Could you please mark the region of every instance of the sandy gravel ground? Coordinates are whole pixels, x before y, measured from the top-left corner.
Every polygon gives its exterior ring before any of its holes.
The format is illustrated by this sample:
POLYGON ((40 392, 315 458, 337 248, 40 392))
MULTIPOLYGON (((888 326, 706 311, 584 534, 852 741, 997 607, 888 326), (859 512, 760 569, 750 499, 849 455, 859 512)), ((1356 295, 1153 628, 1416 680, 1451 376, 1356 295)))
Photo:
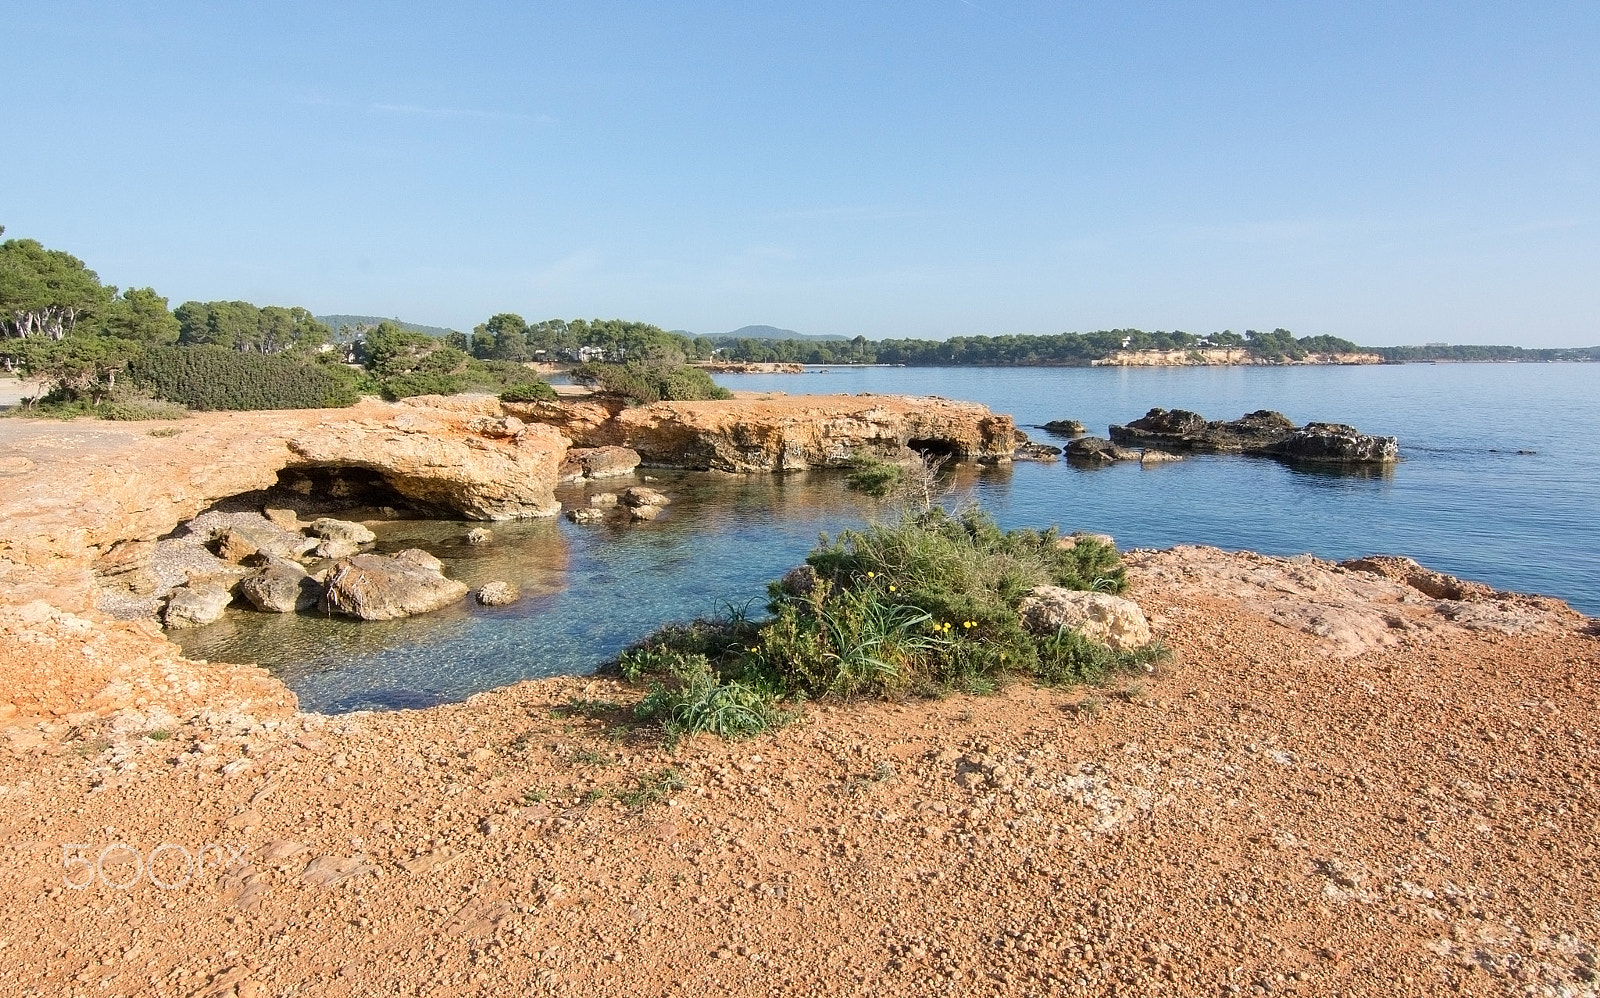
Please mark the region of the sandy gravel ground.
MULTIPOLYGON (((815 705, 778 734, 729 745, 700 738, 669 751, 628 719, 635 691, 603 679, 531 682, 430 711, 265 720, 225 714, 179 721, 124 715, 116 726, 36 725, 0 749, 0 902, 0 995, 297 995, 1594 995, 1600 992, 1600 646, 1591 623, 1569 615, 1544 628, 1415 627, 1427 604, 1386 609, 1399 638, 1354 646, 1290 625, 1248 591, 1165 565, 1140 569, 1135 593, 1176 655, 1161 674, 1088 691, 1014 687, 1002 695, 899 704, 815 705)), ((49 634, 34 656, 70 654, 73 636, 49 634)))

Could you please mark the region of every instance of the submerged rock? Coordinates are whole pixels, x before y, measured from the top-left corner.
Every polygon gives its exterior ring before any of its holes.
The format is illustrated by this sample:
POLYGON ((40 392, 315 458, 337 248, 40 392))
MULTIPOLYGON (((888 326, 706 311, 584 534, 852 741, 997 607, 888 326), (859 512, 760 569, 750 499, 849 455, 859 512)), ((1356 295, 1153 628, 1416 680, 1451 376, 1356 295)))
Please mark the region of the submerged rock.
POLYGON ((1147 447, 1141 454, 1139 459, 1142 464, 1155 464, 1175 462, 1184 460, 1180 455, 1147 447))
POLYGON ((1086 436, 1071 441, 1066 448, 1067 460, 1089 464, 1104 464, 1118 461, 1137 460, 1140 456, 1138 452, 1126 449, 1100 437, 1086 436))
POLYGON ((588 504, 591 508, 599 509, 613 507, 619 504, 620 498, 618 494, 613 492, 602 492, 589 497, 588 504))
POLYGON ((442 563, 425 552, 411 549, 390 557, 368 554, 354 556, 338 561, 329 572, 323 604, 330 611, 366 620, 394 619, 432 611, 459 601, 469 591, 467 586, 442 574, 442 563))
POLYGON ((634 507, 629 510, 630 517, 635 520, 653 520, 657 518, 662 511, 662 507, 655 505, 643 505, 634 507))
POLYGON ((232 600, 232 594, 220 585, 210 582, 195 582, 175 589, 165 609, 164 622, 168 628, 179 628, 203 625, 218 621, 232 600))
POLYGON ((506 581, 492 581, 480 587, 476 594, 476 599, 478 603, 485 606, 496 607, 512 604, 520 599, 521 594, 516 586, 506 581))
POLYGON ((486 528, 478 527, 480 528, 474 528, 467 533, 466 538, 467 542, 472 545, 481 545, 490 543, 492 540, 492 533, 486 528))
POLYGON ((1052 434, 1071 436, 1080 436, 1087 433, 1087 428, 1082 422, 1074 419, 1065 419, 1063 420, 1053 420, 1043 424, 1040 428, 1052 434))
POLYGON ((1061 447, 1029 441, 1024 441, 1013 451, 1013 460, 1030 460, 1047 462, 1056 460, 1064 451, 1061 447))
POLYGON ((672 500, 658 491, 644 486, 636 486, 628 489, 623 493, 620 500, 622 504, 631 507, 654 506, 658 507, 670 504, 672 500))
POLYGON ((1141 647, 1152 641, 1152 634, 1142 610, 1130 600, 1100 592, 1071 590, 1053 586, 1037 586, 1024 598, 1018 608, 1024 627, 1035 635, 1050 635, 1063 628, 1077 631, 1085 637, 1120 651, 1141 647))
POLYGON ((597 523, 603 520, 606 515, 604 509, 594 508, 575 508, 567 511, 567 516, 570 521, 579 524, 586 524, 597 523))

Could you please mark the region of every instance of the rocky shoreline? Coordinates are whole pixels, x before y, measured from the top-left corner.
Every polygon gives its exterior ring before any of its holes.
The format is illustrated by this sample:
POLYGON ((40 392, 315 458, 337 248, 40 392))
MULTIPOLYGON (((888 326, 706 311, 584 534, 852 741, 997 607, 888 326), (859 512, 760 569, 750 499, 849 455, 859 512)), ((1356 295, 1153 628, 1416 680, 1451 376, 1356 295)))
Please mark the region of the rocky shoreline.
MULTIPOLYGON (((97 606, 96 574, 141 562, 173 527, 228 497, 276 488, 499 515, 549 515, 541 492, 511 492, 481 480, 509 467, 522 483, 609 473, 678 435, 704 432, 697 459, 763 469, 839 459, 804 423, 806 406, 879 454, 936 438, 962 457, 1005 460, 1017 440, 1009 421, 950 403, 921 418, 880 397, 771 406, 756 423, 689 407, 647 417, 575 408, 577 433, 475 400, 446 400, 328 412, 197 417, 175 438, 148 437, 142 425, 17 424, 0 506, 0 817, 8 991, 253 996, 322 993, 811 994, 1041 993, 1588 994, 1600 957, 1592 913, 1600 907, 1600 627, 1556 600, 1493 591, 1394 557, 1332 563, 1194 548, 1129 553, 1130 593, 1175 659, 1156 676, 1089 691, 1015 687, 995 697, 805 707, 794 725, 746 743, 696 739, 670 751, 630 721, 639 690, 600 677, 531 681, 430 710, 328 717, 298 712, 292 692, 260 668, 186 660, 151 621, 111 621, 97 606), (177 851, 209 844, 227 859, 184 872, 177 851)), ((290 548, 342 535, 278 518, 290 548)), ((207 539, 237 552, 274 542, 257 530, 207 539)))

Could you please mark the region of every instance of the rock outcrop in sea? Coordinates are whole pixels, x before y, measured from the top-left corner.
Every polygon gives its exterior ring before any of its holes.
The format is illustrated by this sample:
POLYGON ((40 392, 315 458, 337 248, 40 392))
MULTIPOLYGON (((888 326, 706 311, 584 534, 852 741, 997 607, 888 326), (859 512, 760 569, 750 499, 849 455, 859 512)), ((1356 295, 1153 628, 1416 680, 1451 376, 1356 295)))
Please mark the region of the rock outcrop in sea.
POLYGON ((1199 414, 1188 410, 1154 408, 1141 418, 1124 425, 1111 425, 1110 439, 1118 444, 1174 451, 1245 454, 1274 457, 1295 462, 1338 464, 1388 464, 1399 460, 1397 438, 1363 434, 1354 427, 1336 423, 1314 422, 1299 427, 1278 411, 1258 410, 1231 421, 1209 421, 1199 414))

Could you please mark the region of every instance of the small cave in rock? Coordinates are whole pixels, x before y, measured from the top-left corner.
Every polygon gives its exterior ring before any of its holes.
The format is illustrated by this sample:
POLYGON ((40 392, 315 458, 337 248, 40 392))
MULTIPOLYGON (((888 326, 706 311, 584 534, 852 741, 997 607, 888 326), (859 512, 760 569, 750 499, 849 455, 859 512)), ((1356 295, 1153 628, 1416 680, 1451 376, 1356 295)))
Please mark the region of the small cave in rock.
POLYGON ((959 459, 963 452, 956 442, 950 440, 934 438, 909 439, 906 445, 909 449, 929 458, 940 458, 959 459))
POLYGON ((355 519, 392 518, 448 518, 455 515, 452 511, 408 498, 393 488, 379 472, 364 468, 344 466, 287 467, 279 472, 277 483, 269 488, 232 496, 214 503, 207 511, 229 512, 260 511, 264 508, 279 508, 292 510, 303 519, 334 515, 355 519))

